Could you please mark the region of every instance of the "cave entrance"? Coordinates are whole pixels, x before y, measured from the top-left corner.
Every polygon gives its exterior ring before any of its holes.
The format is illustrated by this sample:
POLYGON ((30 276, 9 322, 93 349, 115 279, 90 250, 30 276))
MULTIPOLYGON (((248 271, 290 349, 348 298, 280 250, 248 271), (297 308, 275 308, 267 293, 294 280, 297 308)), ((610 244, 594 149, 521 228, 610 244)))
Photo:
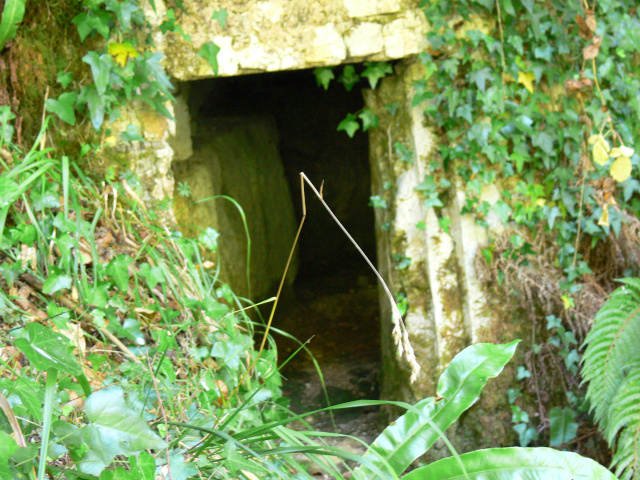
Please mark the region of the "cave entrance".
MULTIPOLYGON (((251 129, 239 136, 243 148, 260 136, 265 157, 273 157, 274 153, 265 151, 275 146, 281 167, 272 163, 263 167, 271 170, 281 168, 289 191, 279 192, 295 212, 296 226, 302 215, 299 172, 304 172, 318 189, 324 180, 324 199, 374 264, 376 253, 373 209, 368 206, 371 187, 368 146, 368 135, 359 131, 351 138, 336 129, 341 120, 364 107, 362 92, 357 84, 350 92, 334 80, 328 90, 319 87, 311 70, 295 71, 201 80, 182 85, 190 118, 193 152, 187 162, 174 162, 176 185, 187 180, 197 186, 204 175, 222 176, 239 169, 244 172, 235 179, 258 182, 270 172, 256 173, 247 168, 240 146, 226 146, 219 132, 240 125, 260 123, 269 126, 251 129), (210 167, 210 156, 216 156, 221 165, 210 167)), ((377 398, 377 376, 380 362, 379 313, 376 279, 363 259, 324 209, 308 187, 306 193, 307 216, 297 249, 297 273, 287 294, 280 302, 273 325, 303 341, 311 340, 308 345, 321 367, 331 402, 336 403, 361 398, 377 398)), ((317 374, 306 354, 301 353, 285 367, 285 393, 292 397, 292 410, 304 411, 325 406, 317 374)), ((213 192, 206 192, 207 187, 196 187, 198 196, 226 194, 237 199, 246 211, 250 231, 256 222, 268 225, 279 220, 284 206, 266 209, 261 206, 273 202, 260 196, 267 191, 234 194, 232 185, 226 185, 213 192)), ((291 244, 288 238, 278 238, 277 227, 273 227, 276 243, 267 248, 280 250, 277 271, 281 272, 291 244)), ((281 361, 297 348, 295 342, 276 334, 281 361)), ((253 277, 263 276, 264 261, 251 264, 253 277)), ((271 285, 271 293, 275 292, 275 278, 267 278, 271 285)), ((195 213, 191 220, 196 224, 200 215, 195 213)), ((274 251, 265 253, 265 258, 272 259, 274 251)), ((252 250, 261 248, 254 239, 252 250)), ((262 160, 258 159, 255 167, 261 169, 262 160)), ((220 210, 214 215, 220 224, 220 210)), ((225 235, 224 225, 219 225, 220 232, 225 235)), ((230 211, 229 216, 237 216, 237 212, 230 211)))

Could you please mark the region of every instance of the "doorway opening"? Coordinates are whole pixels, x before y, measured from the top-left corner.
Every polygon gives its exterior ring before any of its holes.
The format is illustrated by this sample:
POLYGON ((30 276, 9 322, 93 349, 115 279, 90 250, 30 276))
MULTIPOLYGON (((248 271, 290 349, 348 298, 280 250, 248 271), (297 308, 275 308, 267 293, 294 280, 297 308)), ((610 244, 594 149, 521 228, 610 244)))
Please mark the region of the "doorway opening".
MULTIPOLYGON (((311 70, 295 71, 202 80, 188 83, 188 105, 193 135, 193 158, 206 149, 208 134, 200 130, 215 119, 232 119, 234 124, 258 117, 271 119, 279 156, 289 190, 282 195, 289 195, 297 222, 302 216, 300 172, 304 172, 317 188, 324 182, 322 197, 375 265, 376 247, 373 209, 368 206, 371 186, 368 145, 368 135, 359 131, 351 138, 336 128, 342 119, 364 108, 362 92, 357 84, 350 92, 334 81, 327 91, 319 86, 311 70)), ((310 190, 305 188, 307 215, 297 249, 297 273, 291 287, 279 304, 273 325, 305 343, 320 364, 331 404, 358 399, 377 399, 379 395, 377 384, 380 361, 380 337, 377 281, 367 264, 310 190)), ((291 410, 302 412, 327 406, 318 376, 307 354, 301 351, 283 370, 285 378, 284 392, 291 398, 291 410)), ((275 335, 281 362, 297 349, 298 344, 284 336, 275 335)), ((238 159, 221 157, 222 169, 233 169, 238 159)), ((190 167, 173 168, 177 185, 190 167)), ((248 217, 260 210, 242 205, 248 217)), ((291 244, 281 244, 279 248, 288 254, 291 244)), ((260 275, 260 264, 253 267, 252 275, 260 275)), ((356 434, 357 427, 346 425, 344 429, 356 434)), ((344 410, 344 422, 350 422, 349 411, 344 410)), ((362 411, 350 414, 362 417, 362 411)), ((279 212, 262 213, 277 216, 279 212)), ((225 192, 233 197, 233 190, 225 192)))

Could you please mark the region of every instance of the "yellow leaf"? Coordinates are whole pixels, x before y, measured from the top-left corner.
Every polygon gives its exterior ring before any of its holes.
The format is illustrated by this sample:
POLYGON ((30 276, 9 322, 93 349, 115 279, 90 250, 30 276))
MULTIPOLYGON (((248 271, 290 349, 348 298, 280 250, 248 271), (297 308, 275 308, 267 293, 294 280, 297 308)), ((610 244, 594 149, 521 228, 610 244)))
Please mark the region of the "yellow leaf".
POLYGON ((117 63, 123 67, 125 66, 128 58, 135 58, 140 55, 133 47, 130 43, 122 43, 110 42, 108 49, 108 53, 112 55, 117 63))
POLYGON ((620 155, 614 162, 611 166, 610 170, 610 174, 612 178, 618 182, 622 182, 626 180, 631 174, 632 166, 630 158, 628 156, 620 155))
POLYGON ((543 207, 545 206, 546 202, 547 201, 543 198, 538 198, 535 203, 536 203, 536 206, 543 207))
POLYGON ((606 203, 603 207, 603 212, 598 222, 598 226, 599 225, 607 227, 609 226, 609 221, 608 206, 606 203))
POLYGON ((518 71, 518 79, 517 83, 520 84, 524 85, 525 88, 531 93, 533 93, 533 81, 535 78, 534 74, 530 72, 524 72, 520 71, 519 73, 518 71))
POLYGON ((563 302, 564 309, 567 310, 572 307, 575 306, 573 298, 565 294, 561 298, 563 302))
POLYGON ((594 162, 601 166, 608 162, 609 156, 609 152, 610 148, 608 143, 604 137, 600 134, 596 135, 592 135, 589 139, 588 142, 593 145, 592 153, 594 162))
POLYGON ((514 81, 515 80, 512 75, 511 73, 504 73, 503 71, 502 76, 502 78, 505 83, 509 83, 514 81))
POLYGON ((610 154, 613 158, 617 158, 621 156, 631 157, 635 151, 631 148, 623 145, 621 147, 617 147, 611 150, 610 154))

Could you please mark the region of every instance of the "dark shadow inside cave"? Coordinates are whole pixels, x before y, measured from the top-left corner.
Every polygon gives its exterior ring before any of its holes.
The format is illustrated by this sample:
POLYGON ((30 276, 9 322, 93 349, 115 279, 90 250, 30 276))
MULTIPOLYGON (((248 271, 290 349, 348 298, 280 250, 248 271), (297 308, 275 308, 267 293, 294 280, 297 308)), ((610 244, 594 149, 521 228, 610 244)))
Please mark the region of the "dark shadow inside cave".
MULTIPOLYGON (((302 215, 299 172, 304 172, 318 189, 324 180, 323 198, 375 265, 374 210, 368 206, 371 186, 368 153, 368 136, 360 131, 352 138, 336 130, 341 120, 364 107, 362 93, 357 84, 350 92, 334 81, 327 91, 318 85, 311 70, 261 74, 196 81, 189 84, 189 107, 192 123, 199 124, 215 117, 246 117, 265 114, 276 120, 279 150, 298 220, 302 215)), ((379 364, 379 315, 376 280, 366 263, 310 190, 306 188, 307 217, 298 245, 298 273, 292 289, 282 300, 273 325, 303 341, 311 340, 308 347, 320 363, 332 403, 365 398, 377 398, 377 375, 379 364)), ((284 368, 285 392, 292 397, 292 409, 302 411, 324 406, 317 376, 307 354, 302 352, 284 368)), ((281 362, 298 347, 295 342, 276 334, 281 362)), ((281 245, 287 252, 291 245, 281 245)), ((194 140, 194 151, 200 147, 194 140)))

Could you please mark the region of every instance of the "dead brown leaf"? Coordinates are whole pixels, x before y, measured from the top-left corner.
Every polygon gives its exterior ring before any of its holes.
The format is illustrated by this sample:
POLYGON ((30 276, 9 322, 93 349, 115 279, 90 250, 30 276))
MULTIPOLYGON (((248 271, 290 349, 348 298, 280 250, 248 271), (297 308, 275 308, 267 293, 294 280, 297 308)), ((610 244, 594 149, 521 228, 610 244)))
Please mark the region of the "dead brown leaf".
POLYGON ((598 36, 593 36, 592 43, 583 49, 583 56, 585 60, 593 59, 597 57, 601 43, 602 43, 602 38, 598 36))

